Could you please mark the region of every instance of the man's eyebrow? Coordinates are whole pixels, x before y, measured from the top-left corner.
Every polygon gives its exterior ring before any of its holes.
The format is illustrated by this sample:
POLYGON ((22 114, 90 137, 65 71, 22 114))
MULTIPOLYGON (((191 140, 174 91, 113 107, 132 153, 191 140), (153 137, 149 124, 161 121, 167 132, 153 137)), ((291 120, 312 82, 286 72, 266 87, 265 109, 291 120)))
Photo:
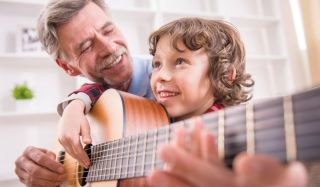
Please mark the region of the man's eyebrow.
MULTIPOLYGON (((81 51, 82 46, 86 43, 92 39, 90 38, 88 38, 82 41, 77 45, 76 44, 75 49, 76 53, 80 53, 78 52, 81 51)), ((100 32, 101 31, 110 25, 112 25, 112 22, 108 21, 100 28, 100 32)))
POLYGON ((101 32, 103 30, 110 25, 114 24, 110 21, 107 21, 100 29, 101 32))

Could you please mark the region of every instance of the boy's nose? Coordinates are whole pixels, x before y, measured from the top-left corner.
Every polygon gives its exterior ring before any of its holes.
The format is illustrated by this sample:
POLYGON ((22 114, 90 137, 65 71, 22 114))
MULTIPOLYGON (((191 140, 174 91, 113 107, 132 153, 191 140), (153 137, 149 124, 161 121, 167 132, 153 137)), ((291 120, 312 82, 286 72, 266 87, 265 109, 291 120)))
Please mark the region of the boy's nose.
POLYGON ((163 68, 160 70, 158 75, 160 80, 163 81, 168 81, 172 80, 172 73, 169 69, 164 67, 165 68, 163 68))

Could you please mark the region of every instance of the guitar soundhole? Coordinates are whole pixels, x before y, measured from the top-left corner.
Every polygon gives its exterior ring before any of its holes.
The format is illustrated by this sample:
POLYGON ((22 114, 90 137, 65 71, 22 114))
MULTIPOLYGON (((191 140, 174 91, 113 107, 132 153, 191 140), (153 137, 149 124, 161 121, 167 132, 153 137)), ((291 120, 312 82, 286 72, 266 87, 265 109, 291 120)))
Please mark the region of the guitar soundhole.
MULTIPOLYGON (((86 179, 88 174, 89 169, 86 169, 79 165, 78 168, 78 181, 81 186, 85 186, 87 182, 86 183, 86 179)), ((84 148, 86 152, 89 157, 90 161, 91 159, 91 148, 92 144, 89 144, 84 147, 84 148)))

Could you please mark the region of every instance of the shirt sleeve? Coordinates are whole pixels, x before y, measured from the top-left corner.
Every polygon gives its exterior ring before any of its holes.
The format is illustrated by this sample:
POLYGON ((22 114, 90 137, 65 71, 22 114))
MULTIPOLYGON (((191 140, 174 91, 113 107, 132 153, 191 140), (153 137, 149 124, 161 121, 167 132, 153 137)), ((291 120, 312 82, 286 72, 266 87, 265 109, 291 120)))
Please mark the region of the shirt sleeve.
POLYGON ((68 98, 64 100, 60 103, 58 105, 57 110, 60 116, 62 115, 63 111, 72 100, 79 99, 83 101, 85 105, 85 114, 86 114, 90 111, 92 107, 97 101, 104 91, 109 88, 108 85, 105 85, 97 83, 93 83, 89 84, 85 84, 80 87, 81 88, 69 94, 68 98))

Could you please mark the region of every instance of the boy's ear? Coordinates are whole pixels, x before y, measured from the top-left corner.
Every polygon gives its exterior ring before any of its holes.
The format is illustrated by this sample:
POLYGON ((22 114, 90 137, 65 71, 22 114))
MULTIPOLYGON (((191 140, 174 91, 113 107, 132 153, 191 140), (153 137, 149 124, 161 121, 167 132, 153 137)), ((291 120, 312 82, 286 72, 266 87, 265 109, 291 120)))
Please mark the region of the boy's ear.
POLYGON ((229 81, 231 81, 231 82, 235 80, 237 72, 236 74, 236 70, 234 66, 232 66, 231 70, 229 72, 229 81))
POLYGON ((76 76, 81 74, 77 69, 72 66, 67 62, 66 61, 59 58, 58 58, 55 60, 57 65, 63 69, 64 69, 65 72, 71 76, 76 76))

